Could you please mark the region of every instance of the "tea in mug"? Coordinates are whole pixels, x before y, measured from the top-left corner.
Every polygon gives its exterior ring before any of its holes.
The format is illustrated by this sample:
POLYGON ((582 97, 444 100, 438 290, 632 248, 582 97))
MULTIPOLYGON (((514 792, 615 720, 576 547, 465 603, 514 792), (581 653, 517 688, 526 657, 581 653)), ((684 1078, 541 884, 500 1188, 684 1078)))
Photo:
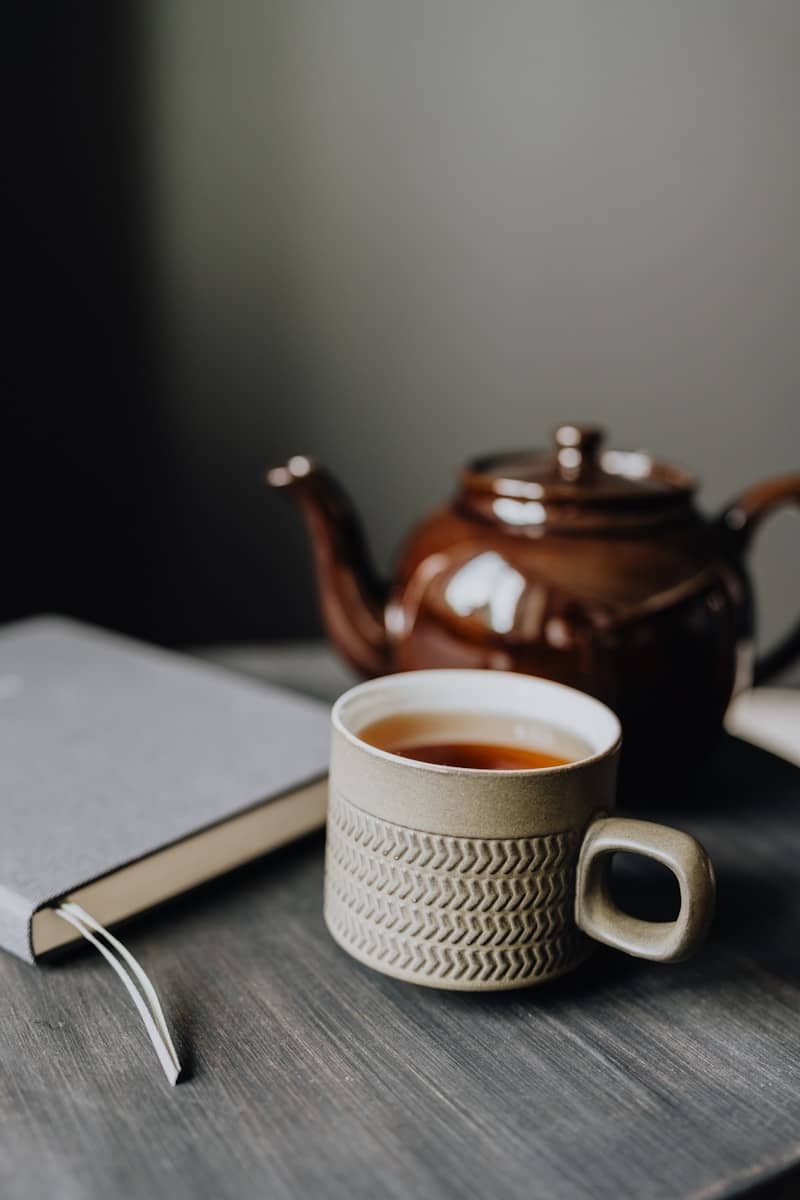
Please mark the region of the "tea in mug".
POLYGON ((484 770, 529 770, 563 766, 586 755, 589 751, 574 738, 539 721, 529 722, 517 716, 468 712, 431 711, 397 713, 370 723, 357 733, 361 740, 384 751, 417 761, 451 767, 484 770))

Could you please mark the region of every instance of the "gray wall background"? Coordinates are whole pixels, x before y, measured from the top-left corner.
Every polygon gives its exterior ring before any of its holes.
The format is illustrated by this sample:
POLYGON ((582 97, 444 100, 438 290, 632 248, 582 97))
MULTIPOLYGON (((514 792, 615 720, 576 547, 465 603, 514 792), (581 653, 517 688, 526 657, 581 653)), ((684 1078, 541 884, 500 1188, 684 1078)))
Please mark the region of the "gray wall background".
MULTIPOLYGON (((314 628, 304 544, 295 516, 257 483, 261 466, 295 452, 312 452, 339 472, 361 504, 377 558, 383 563, 412 520, 446 492, 461 460, 486 449, 541 443, 562 418, 602 422, 619 445, 643 447, 695 469, 704 479, 703 503, 711 511, 748 482, 800 466, 800 326, 798 322, 800 161, 800 7, 795 0, 492 0, 267 0, 172 0, 151 8, 148 33, 150 170, 170 380, 168 417, 177 505, 176 543, 191 536, 205 548, 201 586, 220 596, 246 586, 255 629, 283 636, 314 628)), ((788 624, 800 601, 800 526, 794 513, 766 528, 755 555, 767 631, 788 624)))

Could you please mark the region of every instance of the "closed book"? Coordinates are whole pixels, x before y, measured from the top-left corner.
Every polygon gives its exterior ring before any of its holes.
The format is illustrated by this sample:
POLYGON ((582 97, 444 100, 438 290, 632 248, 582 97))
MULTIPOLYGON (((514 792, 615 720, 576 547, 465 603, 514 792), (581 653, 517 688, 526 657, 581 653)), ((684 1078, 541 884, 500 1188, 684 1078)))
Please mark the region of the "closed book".
POLYGON ((6 626, 0 633, 0 945, 30 962, 82 935, 58 913, 63 903, 77 904, 105 927, 116 923, 252 859, 324 823, 329 738, 327 706, 204 663, 61 618, 42 617, 6 626))

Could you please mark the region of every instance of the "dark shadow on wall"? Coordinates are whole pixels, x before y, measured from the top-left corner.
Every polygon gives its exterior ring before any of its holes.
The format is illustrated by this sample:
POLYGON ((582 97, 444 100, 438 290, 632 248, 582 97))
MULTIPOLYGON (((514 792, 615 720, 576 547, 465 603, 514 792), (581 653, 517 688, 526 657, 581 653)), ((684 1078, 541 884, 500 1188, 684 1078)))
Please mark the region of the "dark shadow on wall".
POLYGON ((11 565, 0 596, 2 618, 55 609, 156 638, 170 636, 150 586, 160 551, 157 530, 159 483, 159 374, 140 133, 141 93, 139 9, 137 5, 66 2, 43 10, 34 3, 17 16, 18 78, 23 169, 16 174, 25 233, 18 248, 24 307, 21 332, 24 346, 11 394, 11 436, 5 439, 5 518, 11 546, 11 565))
MULTIPOLYGON (((0 621, 43 611, 59 611, 168 644, 306 635, 317 630, 310 587, 291 597, 253 551, 261 532, 266 543, 269 514, 256 470, 271 457, 269 446, 253 448, 251 486, 237 506, 224 505, 225 464, 198 480, 171 428, 169 384, 164 352, 165 324, 155 245, 149 138, 158 115, 148 108, 147 4, 66 1, 54 6, 20 6, 10 39, 19 152, 13 167, 18 219, 14 291, 19 333, 11 338, 12 375, 6 386, 4 433, 1 441, 4 566, 0 600, 0 621)), ((279 506, 271 558, 279 562, 281 540, 288 532, 297 571, 302 546, 293 515, 279 506)))

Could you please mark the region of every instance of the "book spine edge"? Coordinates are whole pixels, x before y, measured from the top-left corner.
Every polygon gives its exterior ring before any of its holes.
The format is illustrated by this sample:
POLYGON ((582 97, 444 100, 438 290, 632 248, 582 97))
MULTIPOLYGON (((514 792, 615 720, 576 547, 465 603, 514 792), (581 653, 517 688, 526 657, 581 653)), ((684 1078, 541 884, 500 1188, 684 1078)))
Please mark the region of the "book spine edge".
POLYGON ((0 946, 28 962, 34 962, 31 937, 31 921, 35 906, 23 897, 5 886, 0 884, 0 946))

